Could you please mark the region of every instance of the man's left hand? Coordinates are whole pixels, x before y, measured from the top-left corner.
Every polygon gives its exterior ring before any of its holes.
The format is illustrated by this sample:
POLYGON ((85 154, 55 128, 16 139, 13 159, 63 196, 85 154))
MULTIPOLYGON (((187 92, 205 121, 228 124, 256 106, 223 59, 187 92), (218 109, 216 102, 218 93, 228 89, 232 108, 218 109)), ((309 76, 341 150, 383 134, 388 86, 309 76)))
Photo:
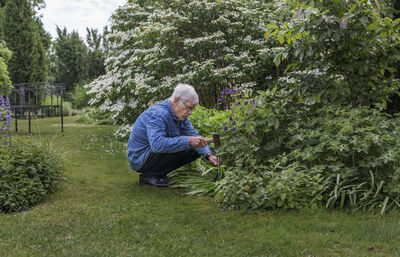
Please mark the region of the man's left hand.
POLYGON ((221 159, 214 155, 212 155, 209 157, 209 161, 215 166, 220 166, 221 164, 221 159))

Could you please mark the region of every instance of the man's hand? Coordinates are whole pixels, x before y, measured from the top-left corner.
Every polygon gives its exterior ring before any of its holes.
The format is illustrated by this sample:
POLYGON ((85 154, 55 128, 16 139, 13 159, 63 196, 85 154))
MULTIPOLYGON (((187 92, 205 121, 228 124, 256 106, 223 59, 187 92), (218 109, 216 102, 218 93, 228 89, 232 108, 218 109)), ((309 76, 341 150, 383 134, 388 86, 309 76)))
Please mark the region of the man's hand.
POLYGON ((192 147, 197 148, 201 148, 207 145, 208 144, 205 138, 201 136, 191 136, 187 137, 189 138, 189 145, 192 147))
POLYGON ((215 166, 220 166, 222 161, 220 161, 222 160, 214 155, 212 155, 209 157, 209 161, 215 166))

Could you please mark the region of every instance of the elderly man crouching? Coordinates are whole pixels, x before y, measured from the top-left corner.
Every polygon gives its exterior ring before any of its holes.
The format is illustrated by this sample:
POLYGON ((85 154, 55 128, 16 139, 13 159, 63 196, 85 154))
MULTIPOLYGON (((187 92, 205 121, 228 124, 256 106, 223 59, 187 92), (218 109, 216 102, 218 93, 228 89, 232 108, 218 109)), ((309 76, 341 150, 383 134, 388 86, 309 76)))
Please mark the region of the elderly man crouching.
POLYGON ((199 100, 198 96, 193 87, 185 84, 178 84, 171 97, 153 106, 142 113, 137 119, 133 126, 128 143, 128 158, 131 170, 139 172, 139 184, 142 185, 146 184, 161 187, 166 187, 169 185, 167 174, 176 169, 195 160, 201 155, 211 162, 214 166, 218 166, 218 158, 211 151, 205 138, 201 136, 193 127, 188 117, 193 111, 199 100))

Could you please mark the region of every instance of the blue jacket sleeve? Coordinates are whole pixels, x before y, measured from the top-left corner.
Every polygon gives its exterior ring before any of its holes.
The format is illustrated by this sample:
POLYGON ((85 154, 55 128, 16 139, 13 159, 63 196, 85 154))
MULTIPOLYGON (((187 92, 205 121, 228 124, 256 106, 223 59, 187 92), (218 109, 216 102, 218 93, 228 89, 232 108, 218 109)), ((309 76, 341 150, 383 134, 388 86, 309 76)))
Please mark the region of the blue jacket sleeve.
MULTIPOLYGON (((189 119, 190 118, 186 118, 183 124, 182 133, 182 135, 193 136, 197 136, 201 135, 196 131, 198 130, 194 129, 189 119)), ((202 148, 195 148, 195 149, 198 153, 204 157, 208 152, 212 152, 211 151, 209 147, 210 146, 206 146, 202 148)))
POLYGON ((187 136, 167 137, 167 122, 165 116, 160 113, 155 113, 149 120, 147 126, 147 134, 149 142, 151 149, 154 153, 170 153, 182 151, 189 149, 189 141, 187 136))

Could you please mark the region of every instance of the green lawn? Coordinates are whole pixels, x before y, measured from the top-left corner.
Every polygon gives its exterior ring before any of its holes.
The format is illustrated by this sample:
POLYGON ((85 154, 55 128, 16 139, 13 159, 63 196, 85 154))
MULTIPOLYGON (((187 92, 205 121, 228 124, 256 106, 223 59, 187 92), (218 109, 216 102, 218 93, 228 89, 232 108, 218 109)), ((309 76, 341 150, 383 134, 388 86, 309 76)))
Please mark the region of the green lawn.
POLYGON ((116 141, 112 136, 115 126, 93 126, 74 124, 75 117, 66 117, 65 121, 64 134, 60 133, 59 118, 44 119, 32 122, 34 133, 27 135, 28 126, 26 121, 19 121, 19 132, 12 135, 23 139, 31 136, 45 143, 49 142, 56 151, 64 156, 66 164, 61 189, 47 198, 43 203, 24 213, 0 214, 0 256, 202 256, 400 256, 400 214, 391 213, 381 217, 377 214, 357 213, 321 210, 285 211, 237 211, 223 212, 212 199, 203 197, 187 197, 178 189, 161 189, 148 186, 139 186, 137 174, 129 170, 125 152, 125 143, 116 141))

